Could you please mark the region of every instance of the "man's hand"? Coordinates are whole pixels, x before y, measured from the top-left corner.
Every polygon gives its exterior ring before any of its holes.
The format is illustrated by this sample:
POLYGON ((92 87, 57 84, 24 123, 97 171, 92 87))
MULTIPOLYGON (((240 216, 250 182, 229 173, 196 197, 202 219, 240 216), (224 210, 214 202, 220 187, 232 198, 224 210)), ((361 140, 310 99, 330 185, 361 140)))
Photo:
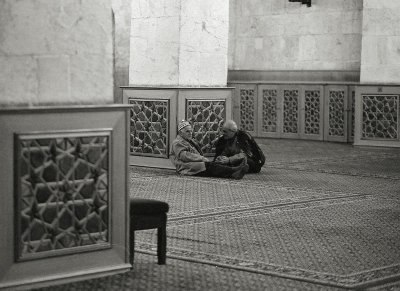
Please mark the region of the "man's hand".
POLYGON ((229 164, 229 158, 225 156, 218 156, 215 161, 222 164, 229 164))

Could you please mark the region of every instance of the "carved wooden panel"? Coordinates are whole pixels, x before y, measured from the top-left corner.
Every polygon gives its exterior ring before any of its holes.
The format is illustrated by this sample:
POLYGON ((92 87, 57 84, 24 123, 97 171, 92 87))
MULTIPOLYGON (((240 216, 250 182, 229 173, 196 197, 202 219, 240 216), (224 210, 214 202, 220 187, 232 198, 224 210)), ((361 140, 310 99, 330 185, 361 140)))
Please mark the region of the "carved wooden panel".
POLYGON ((262 131, 265 132, 277 132, 277 102, 278 104, 277 95, 277 90, 275 89, 263 89, 262 92, 262 131))
POLYGON ((254 130, 255 132, 255 106, 256 102, 255 98, 256 98, 254 89, 246 88, 241 88, 240 91, 240 123, 239 127, 244 130, 253 132, 254 130))
POLYGON ((132 155, 162 157, 168 157, 169 139, 169 128, 168 124, 170 116, 169 107, 169 100, 154 100, 135 98, 129 98, 127 103, 133 105, 131 112, 130 133, 131 137, 130 146, 130 151, 132 155))
POLYGON ((299 90, 295 89, 284 89, 283 92, 283 133, 298 133, 298 119, 299 99, 299 90))
POLYGON ((396 140, 398 137, 398 118, 399 114, 398 109, 399 95, 364 95, 362 98, 362 139, 389 139, 396 140))
POLYGON ((339 137, 345 136, 345 94, 344 90, 330 90, 328 96, 328 111, 329 116, 328 123, 329 121, 328 128, 328 134, 331 136, 341 136, 339 137))
POLYGON ((104 131, 98 132, 92 131, 83 133, 76 132, 32 134, 16 134, 15 139, 16 148, 15 157, 17 167, 15 178, 17 188, 15 193, 16 199, 16 260, 22 260, 32 258, 51 256, 71 252, 76 252, 78 248, 95 246, 110 247, 109 219, 110 213, 109 183, 111 175, 110 170, 110 131, 104 131))
POLYGON ((304 109, 305 107, 304 114, 304 134, 320 134, 321 110, 320 112, 321 104, 321 90, 305 90, 304 97, 304 109))
POLYGON ((186 118, 193 126, 193 137, 200 145, 204 153, 214 153, 213 145, 217 139, 219 134, 219 130, 226 118, 226 100, 209 100, 203 99, 199 100, 191 99, 186 101, 186 118))

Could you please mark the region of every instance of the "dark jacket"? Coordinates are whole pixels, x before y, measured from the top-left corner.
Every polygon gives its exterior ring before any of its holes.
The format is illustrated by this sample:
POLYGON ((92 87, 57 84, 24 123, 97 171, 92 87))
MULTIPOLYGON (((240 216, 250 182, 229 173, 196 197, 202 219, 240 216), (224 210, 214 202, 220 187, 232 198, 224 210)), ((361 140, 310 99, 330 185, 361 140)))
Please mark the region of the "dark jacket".
POLYGON ((247 158, 251 173, 252 172, 259 172, 261 168, 265 162, 265 158, 264 154, 252 136, 247 132, 242 130, 238 130, 234 137, 230 139, 225 139, 221 137, 216 141, 215 146, 216 152, 214 160, 219 156, 224 155, 222 156, 233 157, 237 156, 238 158, 244 154, 247 158))

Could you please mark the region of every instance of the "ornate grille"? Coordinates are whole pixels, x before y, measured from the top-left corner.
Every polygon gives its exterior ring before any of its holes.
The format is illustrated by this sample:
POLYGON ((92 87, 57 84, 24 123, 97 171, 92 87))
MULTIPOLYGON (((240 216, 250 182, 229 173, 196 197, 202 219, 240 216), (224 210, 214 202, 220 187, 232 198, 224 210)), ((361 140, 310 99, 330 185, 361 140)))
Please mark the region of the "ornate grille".
POLYGON ((262 99, 263 97, 262 105, 263 118, 262 122, 263 122, 262 128, 263 132, 276 132, 277 130, 277 90, 273 89, 264 89, 262 99))
POLYGON ((158 101, 143 100, 130 98, 128 103, 134 106, 131 109, 130 134, 130 150, 131 154, 136 155, 147 156, 168 157, 169 133, 168 127, 169 113, 169 100, 156 100, 158 101))
POLYGON ((254 118, 255 106, 255 91, 252 89, 240 89, 240 128, 245 130, 248 131, 254 131, 254 122, 255 116, 254 118))
POLYGON ((17 240, 16 246, 17 260, 49 256, 67 252, 75 252, 80 248, 89 246, 106 247, 110 246, 109 227, 109 175, 110 177, 109 164, 110 152, 109 141, 110 131, 100 133, 84 133, 85 137, 72 133, 60 135, 51 134, 31 135, 18 135, 16 139, 16 158, 18 167, 16 172, 17 222, 16 236, 17 240))
POLYGON ((321 94, 319 90, 306 90, 305 93, 305 125, 304 130, 306 134, 319 134, 320 132, 320 94, 321 94))
POLYGON ((283 132, 286 133, 297 133, 298 131, 298 90, 284 90, 284 108, 283 113, 284 117, 283 126, 283 132))
POLYGON ((366 138, 393 139, 397 139, 398 135, 398 105, 399 95, 386 95, 370 96, 366 96, 362 96, 363 108, 362 138, 366 138))
POLYGON ((186 118, 193 126, 193 136, 195 140, 199 143, 204 153, 214 153, 213 145, 217 139, 219 134, 219 129, 225 119, 225 108, 226 104, 225 100, 188 100, 186 106, 186 118))
POLYGON ((329 91, 329 131, 328 131, 330 136, 344 136, 344 124, 345 126, 344 117, 344 91, 329 91))

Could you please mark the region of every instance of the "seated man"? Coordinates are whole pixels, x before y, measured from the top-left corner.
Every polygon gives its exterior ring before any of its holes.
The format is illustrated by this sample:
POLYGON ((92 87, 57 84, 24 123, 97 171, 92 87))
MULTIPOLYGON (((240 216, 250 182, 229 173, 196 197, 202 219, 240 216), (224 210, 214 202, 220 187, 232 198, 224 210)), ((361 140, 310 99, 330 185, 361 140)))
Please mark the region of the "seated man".
POLYGON ((261 169, 265 162, 265 157, 262 151, 257 144, 252 136, 248 133, 242 130, 238 130, 236 123, 232 120, 227 120, 222 127, 222 136, 215 142, 216 152, 214 161, 229 165, 246 158, 250 173, 257 173, 261 171, 261 169))
POLYGON ((241 179, 248 170, 247 164, 243 161, 235 162, 230 165, 226 165, 216 162, 211 161, 204 157, 200 147, 192 138, 192 125, 187 121, 181 121, 178 126, 178 135, 174 141, 172 142, 170 158, 172 162, 175 166, 178 173, 184 175, 192 175, 241 179))

